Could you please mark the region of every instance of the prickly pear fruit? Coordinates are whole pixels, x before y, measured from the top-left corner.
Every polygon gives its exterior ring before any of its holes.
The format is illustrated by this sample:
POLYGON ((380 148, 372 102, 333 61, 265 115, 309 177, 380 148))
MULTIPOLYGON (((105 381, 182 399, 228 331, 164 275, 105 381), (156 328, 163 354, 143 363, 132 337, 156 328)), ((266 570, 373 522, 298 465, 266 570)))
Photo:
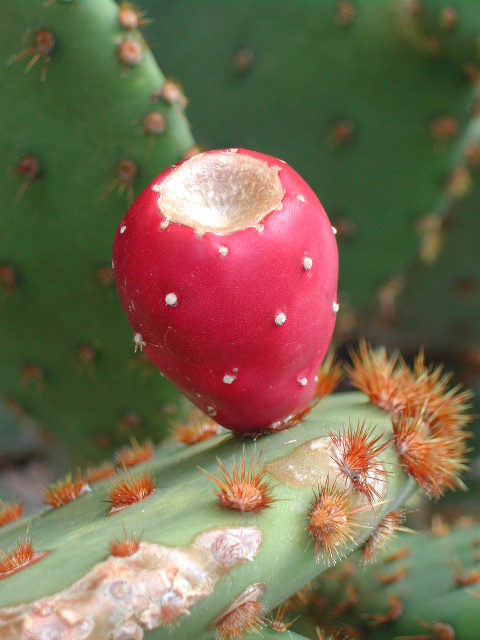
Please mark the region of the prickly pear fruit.
POLYGON ((225 427, 237 432, 251 432, 279 428, 284 420, 305 408, 315 394, 315 376, 329 346, 338 309, 336 297, 338 258, 334 231, 316 195, 292 168, 280 160, 251 151, 232 149, 202 153, 163 172, 138 198, 120 225, 115 238, 113 260, 116 283, 125 312, 134 331, 135 342, 168 379, 175 383, 191 401, 225 427))

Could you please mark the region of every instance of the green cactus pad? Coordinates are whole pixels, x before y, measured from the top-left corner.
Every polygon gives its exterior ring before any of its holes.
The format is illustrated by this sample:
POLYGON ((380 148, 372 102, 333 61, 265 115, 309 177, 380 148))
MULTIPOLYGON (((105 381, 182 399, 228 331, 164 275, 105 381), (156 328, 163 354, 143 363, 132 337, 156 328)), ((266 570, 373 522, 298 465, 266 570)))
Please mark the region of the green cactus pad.
POLYGON ((322 613, 317 616, 321 622, 330 628, 340 628, 345 625, 351 625, 361 633, 359 637, 373 639, 412 637, 453 638, 457 640, 475 640, 478 636, 478 620, 480 589, 480 572, 478 566, 478 546, 480 538, 480 527, 471 523, 452 530, 447 527, 436 534, 431 533, 401 534, 388 550, 388 554, 363 570, 356 570, 348 580, 335 580, 336 570, 328 572, 319 582, 318 589, 325 601, 322 613), (346 611, 334 618, 327 613, 345 601, 347 584, 352 587, 356 595, 356 602, 346 611), (402 608, 398 619, 382 624, 376 624, 378 617, 386 614, 392 598, 397 598, 402 608), (439 625, 448 625, 455 635, 441 635, 439 625), (438 636, 434 634, 436 624, 438 636), (391 584, 385 584, 390 578, 391 584))
POLYGON ((470 124, 464 136, 457 146, 450 174, 450 188, 447 188, 434 213, 426 220, 420 252, 405 273, 402 289, 395 301, 395 320, 393 324, 381 322, 381 314, 373 310, 364 324, 369 326, 369 332, 379 340, 405 348, 420 344, 434 352, 444 352, 460 355, 465 365, 473 367, 476 350, 480 344, 480 268, 479 264, 480 246, 480 225, 478 221, 478 204, 480 200, 480 118, 476 117, 470 124))
MULTIPOLYGON (((220 619, 243 602, 258 602, 264 615, 329 566, 320 555, 318 563, 307 529, 314 492, 329 482, 334 483, 339 470, 330 453, 330 433, 341 433, 342 424, 368 421, 385 440, 391 436, 391 420, 369 404, 363 394, 353 393, 326 397, 301 425, 254 441, 224 435, 190 447, 170 445, 158 450, 154 460, 141 468, 127 471, 132 479, 143 473, 152 473, 157 485, 151 496, 116 513, 110 514, 111 481, 83 493, 77 500, 31 519, 8 525, 0 537, 0 546, 7 555, 19 539, 24 541, 27 530, 37 552, 48 554, 31 565, 0 580, 0 636, 9 640, 26 627, 37 630, 50 621, 38 618, 32 608, 32 602, 51 606, 51 624, 90 629, 92 640, 109 637, 114 626, 119 634, 129 626, 140 629, 137 636, 159 639, 170 638, 173 624, 176 639, 213 638, 220 619), (239 465, 244 451, 248 470, 250 460, 260 457, 267 471, 265 480, 271 484, 272 505, 255 514, 222 508, 215 494, 216 485, 208 475, 219 477, 218 457, 230 473, 233 458, 239 465), (130 538, 141 538, 140 550, 129 558, 111 557, 108 544, 126 536, 130 538), (143 589, 152 590, 148 606, 144 602, 143 589), (138 584, 138 601, 133 596, 133 587, 138 584)), ((372 505, 361 495, 348 494, 358 507, 352 543, 337 548, 339 558, 364 540, 386 512, 396 508, 412 490, 412 484, 400 469, 393 446, 388 448, 379 457, 389 475, 383 475, 372 505)))
POLYGON ((111 0, 82 0, 75 2, 20 0, 3 4, 1 19, 4 26, 0 48, 0 79, 4 105, 0 128, 2 144, 0 183, 2 198, 0 223, 0 347, 2 354, 0 389, 20 412, 31 413, 44 427, 69 446, 77 459, 97 459, 132 433, 157 435, 168 411, 175 411, 178 395, 134 350, 133 337, 116 295, 111 269, 111 246, 115 230, 131 199, 163 169, 180 159, 193 142, 183 112, 178 107, 150 97, 162 89, 165 80, 139 33, 123 30, 118 23, 118 7, 111 0), (145 119, 151 112, 162 115, 165 131, 153 133, 145 119))
POLYGON ((477 4, 468 0, 403 0, 398 3, 400 16, 405 26, 405 34, 409 41, 420 51, 432 57, 440 57, 449 58, 458 63, 461 68, 473 77, 480 61, 478 42, 480 34, 480 16, 477 4))

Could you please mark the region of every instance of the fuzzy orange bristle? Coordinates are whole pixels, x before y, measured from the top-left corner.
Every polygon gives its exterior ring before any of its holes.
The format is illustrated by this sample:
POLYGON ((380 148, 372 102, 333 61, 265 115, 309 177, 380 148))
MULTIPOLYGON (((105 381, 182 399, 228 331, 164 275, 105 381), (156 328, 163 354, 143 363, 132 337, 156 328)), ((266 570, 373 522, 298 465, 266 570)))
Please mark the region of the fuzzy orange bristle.
POLYGON ((118 15, 118 20, 120 27, 126 30, 135 30, 147 25, 151 22, 150 19, 144 18, 147 14, 132 3, 124 1, 120 3, 118 15))
POLYGON ((16 547, 7 554, 0 550, 0 580, 4 579, 29 565, 40 560, 47 555, 46 552, 40 553, 35 553, 31 539, 29 538, 27 533, 24 541, 19 541, 16 547))
POLYGON ((245 451, 244 451, 238 468, 234 458, 230 475, 222 461, 218 460, 220 468, 220 479, 209 473, 205 474, 219 487, 216 493, 221 507, 242 512, 258 513, 269 507, 274 500, 272 496, 273 484, 265 478, 267 471, 265 467, 261 462, 261 453, 256 461, 254 452, 247 471, 245 451))
POLYGON ((317 403, 324 397, 333 392, 341 381, 343 377, 343 368, 341 362, 336 361, 336 357, 333 352, 329 352, 317 373, 316 380, 316 389, 314 398, 314 402, 317 403))
POLYGON ((400 567, 392 573, 388 574, 378 572, 376 576, 380 584, 387 586, 402 581, 406 579, 408 575, 408 570, 404 567, 400 567))
POLYGON ((467 573, 458 561, 453 564, 453 575, 455 584, 460 587, 471 586, 475 585, 480 583, 480 567, 477 567, 467 573))
POLYGON ((268 619, 271 627, 273 631, 280 632, 286 632, 294 624, 295 620, 290 621, 286 621, 285 618, 286 613, 289 607, 289 603, 287 602, 279 606, 274 615, 273 613, 270 614, 268 619))
POLYGON ((80 470, 78 470, 74 478, 70 472, 65 478, 43 488, 43 502, 48 505, 54 508, 58 508, 76 499, 84 493, 90 490, 88 483, 80 470))
POLYGON ((0 527, 1 527, 20 518, 23 513, 23 506, 20 502, 13 501, 9 504, 5 504, 4 502, 0 500, 0 527))
POLYGON ((394 439, 397 448, 400 461, 409 475, 414 479, 430 498, 437 500, 448 490, 464 489, 464 485, 460 477, 462 472, 467 469, 466 458, 467 449, 465 445, 465 440, 456 435, 441 437, 433 435, 429 432, 428 425, 421 414, 414 418, 402 416, 393 421, 394 439))
POLYGON ((412 400, 413 409, 418 413, 422 410, 428 419, 430 431, 437 435, 442 435, 460 432, 474 418, 466 412, 471 408, 470 400, 474 396, 469 390, 462 390, 459 385, 449 388, 452 374, 443 372, 443 366, 425 366, 423 350, 419 352, 414 364, 414 372, 416 384, 416 390, 412 400))
POLYGON ((348 640, 350 637, 350 635, 344 635, 341 629, 337 631, 333 635, 326 636, 325 632, 318 627, 315 627, 316 636, 316 640, 348 640))
POLYGON ((117 482, 111 487, 107 501, 111 504, 110 515, 141 501, 152 495, 155 490, 155 481, 152 472, 146 472, 133 476, 129 474, 125 467, 124 472, 118 475, 117 482))
POLYGON ((398 561, 403 560, 410 556, 410 549, 407 547, 403 547, 397 551, 390 554, 384 557, 383 562, 386 563, 394 563, 398 561))
POLYGON ((285 603, 294 610, 304 608, 310 604, 317 604, 321 597, 314 590, 310 582, 293 595, 285 603))
POLYGON ((397 415, 404 410, 410 399, 412 375, 408 368, 400 357, 398 353, 394 353, 388 358, 384 347, 374 349, 363 340, 359 344, 359 351, 350 350, 352 365, 346 365, 345 370, 353 385, 361 391, 368 395, 372 403, 384 410, 392 416, 397 415))
POLYGON ((373 561, 377 552, 383 550, 390 540, 392 540, 397 531, 409 531, 402 526, 405 519, 405 512, 402 510, 397 510, 386 514, 378 525, 375 530, 366 541, 362 549, 362 560, 364 565, 373 561))
POLYGON ((217 626, 216 635, 216 640, 244 640, 244 633, 256 633, 260 635, 260 628, 265 625, 262 613, 262 604, 254 601, 248 601, 241 604, 223 617, 217 626))
POLYGON ((124 539, 116 539, 112 540, 109 544, 109 549, 112 556, 119 557, 129 557, 134 555, 138 550, 140 546, 141 541, 141 537, 135 538, 132 534, 129 538, 124 528, 124 539))
POLYGON ((374 427, 369 428, 363 423, 359 422, 355 428, 350 423, 347 430, 344 426, 340 434, 331 433, 330 437, 333 445, 333 450, 331 456, 346 484, 350 482, 357 491, 365 496, 371 504, 375 496, 380 497, 373 485, 374 480, 384 479, 387 474, 378 457, 389 445, 389 442, 379 443, 384 434, 374 437, 374 427))
POLYGON ((324 562, 335 564, 336 560, 346 554, 348 542, 355 542, 353 516, 362 509, 353 509, 351 501, 351 495, 348 491, 337 488, 335 481, 331 486, 328 476, 326 481, 314 495, 314 499, 308 512, 309 522, 307 529, 314 541, 317 563, 323 556, 324 562))
POLYGON ((375 627, 388 624, 398 619, 402 614, 404 610, 404 606, 403 602, 399 597, 395 596, 389 596, 388 601, 388 607, 386 612, 364 616, 371 619, 370 626, 375 627))
POLYGON ((106 462, 98 466, 88 467, 85 471, 85 476, 88 483, 93 484, 109 479, 115 474, 115 468, 112 462, 106 462))
POLYGON ((343 616, 357 603, 360 598, 359 594, 351 584, 347 584, 345 587, 345 596, 344 600, 330 610, 330 617, 338 617, 343 616))
POLYGON ((218 435, 222 432, 222 427, 217 423, 206 416, 200 416, 184 424, 177 424, 175 430, 175 436, 178 441, 186 445, 192 445, 209 439, 218 435))
POLYGON ((145 441, 141 446, 133 436, 131 439, 131 446, 124 448, 115 455, 115 460, 118 466, 125 467, 132 467, 149 461, 153 458, 154 452, 153 443, 149 440, 145 441))

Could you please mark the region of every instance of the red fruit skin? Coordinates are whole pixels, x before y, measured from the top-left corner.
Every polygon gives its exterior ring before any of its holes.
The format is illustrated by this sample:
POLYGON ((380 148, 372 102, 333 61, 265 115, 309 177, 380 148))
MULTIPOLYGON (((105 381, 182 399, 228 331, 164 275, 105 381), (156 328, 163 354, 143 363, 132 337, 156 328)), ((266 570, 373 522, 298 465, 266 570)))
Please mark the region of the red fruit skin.
MULTIPOLYGON (((248 155, 280 169, 278 174, 285 192, 281 210, 271 212, 263 218, 264 231, 250 228, 228 235, 205 234, 199 237, 191 227, 171 222, 165 229, 160 226, 164 219, 158 208, 158 194, 151 187, 161 184, 175 167, 164 172, 139 196, 119 226, 114 242, 113 263, 116 282, 121 301, 134 332, 141 334, 147 356, 193 403, 223 426, 240 434, 280 428, 282 421, 307 407, 315 392, 315 377, 328 349, 334 328, 338 269, 338 254, 334 232, 326 214, 315 194, 293 169, 273 157, 241 149, 236 153, 248 155), (178 304, 169 307, 164 300, 169 293, 175 293, 178 304), (274 320, 280 312, 286 315, 285 323, 278 325, 274 320), (313 261, 310 270, 304 267, 305 257, 313 261), (228 247, 228 255, 221 257, 219 247, 228 247)), ((222 150, 206 153, 228 153, 222 150)))

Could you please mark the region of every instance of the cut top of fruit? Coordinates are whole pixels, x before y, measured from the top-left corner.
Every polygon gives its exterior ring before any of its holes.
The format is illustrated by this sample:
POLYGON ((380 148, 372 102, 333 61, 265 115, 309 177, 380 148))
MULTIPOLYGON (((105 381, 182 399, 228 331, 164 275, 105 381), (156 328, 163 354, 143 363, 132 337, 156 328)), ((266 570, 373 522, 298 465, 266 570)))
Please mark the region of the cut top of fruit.
POLYGON ((264 161, 232 151, 210 152, 200 154, 175 167, 162 183, 154 186, 154 190, 159 192, 158 205, 160 212, 168 221, 192 227, 199 236, 209 232, 222 236, 231 234, 251 227, 258 228, 262 219, 273 210, 281 209, 284 192, 278 173, 279 167, 271 167, 264 161))

